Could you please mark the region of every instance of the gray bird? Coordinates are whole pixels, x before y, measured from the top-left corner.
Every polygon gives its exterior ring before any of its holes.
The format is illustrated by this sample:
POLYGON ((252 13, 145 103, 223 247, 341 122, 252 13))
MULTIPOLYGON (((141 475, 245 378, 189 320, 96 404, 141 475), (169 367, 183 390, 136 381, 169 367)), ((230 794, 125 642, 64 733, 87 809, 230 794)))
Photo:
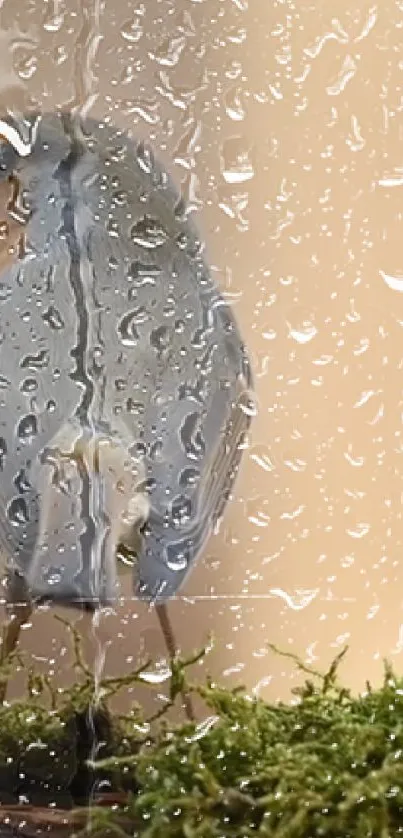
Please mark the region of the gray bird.
POLYGON ((253 413, 253 384, 250 364, 234 316, 211 277, 198 234, 173 183, 145 144, 135 143, 109 123, 62 113, 0 120, 0 186, 8 195, 0 270, 0 548, 7 565, 12 600, 23 583, 34 601, 45 600, 55 603, 83 603, 94 607, 115 602, 118 589, 117 554, 121 549, 134 556, 134 593, 160 605, 177 593, 201 553, 230 496, 242 453, 242 444, 253 413))

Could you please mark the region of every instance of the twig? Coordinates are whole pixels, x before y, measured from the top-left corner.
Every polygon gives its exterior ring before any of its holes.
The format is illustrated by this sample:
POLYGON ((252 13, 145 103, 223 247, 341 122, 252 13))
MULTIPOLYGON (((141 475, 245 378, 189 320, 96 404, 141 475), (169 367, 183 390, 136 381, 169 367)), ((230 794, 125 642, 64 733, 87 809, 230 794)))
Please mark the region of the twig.
MULTIPOLYGON (((166 604, 157 604, 155 608, 169 656, 171 659, 171 663, 176 660, 178 648, 169 617, 166 604)), ((185 712, 188 720, 192 722, 195 721, 195 715, 193 705, 188 691, 184 689, 181 693, 183 700, 185 712)))
MULTIPOLYGON (((20 636, 22 626, 30 619, 33 610, 31 602, 26 601, 21 603, 13 603, 14 612, 9 620, 5 625, 3 629, 2 643, 0 651, 0 668, 9 660, 16 649, 20 636)), ((6 697, 8 682, 8 678, 3 677, 0 681, 0 704, 4 703, 6 697)))

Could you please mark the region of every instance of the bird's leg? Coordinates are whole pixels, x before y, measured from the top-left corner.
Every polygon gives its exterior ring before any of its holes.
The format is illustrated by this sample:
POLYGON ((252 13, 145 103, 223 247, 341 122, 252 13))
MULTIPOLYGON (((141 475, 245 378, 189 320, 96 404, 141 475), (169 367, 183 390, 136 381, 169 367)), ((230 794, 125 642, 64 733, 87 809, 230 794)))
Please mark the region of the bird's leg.
MULTIPOLYGON (((171 622, 169 618, 167 607, 165 604, 156 604, 155 606, 157 615, 160 625, 166 646, 171 661, 176 657, 177 651, 177 644, 173 632, 171 622)), ((182 695, 186 715, 189 721, 195 721, 195 715, 190 695, 183 690, 182 695)))
MULTIPOLYGON (((0 650, 0 666, 6 663, 11 654, 14 652, 19 640, 22 625, 28 621, 32 613, 33 607, 24 578, 15 572, 9 571, 6 578, 7 584, 7 597, 6 608, 7 618, 3 628, 2 639, 0 650)), ((0 679, 0 705, 4 702, 7 689, 7 679, 0 679)))

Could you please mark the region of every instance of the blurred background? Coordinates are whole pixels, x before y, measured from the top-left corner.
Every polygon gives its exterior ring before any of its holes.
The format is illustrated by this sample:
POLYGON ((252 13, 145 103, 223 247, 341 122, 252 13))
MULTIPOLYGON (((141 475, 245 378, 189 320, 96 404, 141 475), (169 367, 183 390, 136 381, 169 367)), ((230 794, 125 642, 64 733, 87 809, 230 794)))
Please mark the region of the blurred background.
MULTIPOLYGON (((169 613, 181 652, 187 656, 214 635, 214 643, 198 672, 200 679, 207 671, 223 684, 245 683, 249 691, 271 699, 287 699, 300 677, 292 662, 272 654, 269 642, 301 656, 306 663, 324 669, 346 644, 350 647, 342 668, 343 680, 356 690, 380 679, 385 656, 401 671, 403 642, 402 488, 403 460, 402 415, 403 307, 402 201, 403 191, 402 55, 403 3, 396 0, 329 0, 259 3, 249 0, 32 0, 3 0, 0 10, 0 107, 76 107, 95 117, 110 115, 118 126, 150 141, 188 200, 206 243, 213 274, 234 309, 250 352, 255 374, 258 410, 234 495, 220 528, 169 613)), ((109 675, 125 674, 143 657, 152 657, 162 693, 167 685, 165 646, 154 612, 132 599, 129 571, 124 574, 121 603, 92 623, 90 616, 76 617, 91 666, 109 675)), ((54 610, 40 609, 22 631, 21 647, 37 665, 65 684, 73 677, 68 633, 54 618, 54 610)), ((21 677, 17 672, 9 695, 21 690, 21 677)))

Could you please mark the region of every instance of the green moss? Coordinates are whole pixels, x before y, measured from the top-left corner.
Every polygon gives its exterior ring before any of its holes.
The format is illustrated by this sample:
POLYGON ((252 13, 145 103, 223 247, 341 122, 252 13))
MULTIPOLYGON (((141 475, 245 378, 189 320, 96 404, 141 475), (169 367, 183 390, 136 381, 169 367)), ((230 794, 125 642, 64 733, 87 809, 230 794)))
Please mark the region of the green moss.
MULTIPOLYGON (((198 725, 189 722, 174 727, 161 717, 152 733, 138 706, 126 717, 111 716, 107 700, 120 687, 141 677, 140 669, 124 679, 106 679, 102 686, 102 704, 95 709, 103 723, 104 758, 88 765, 94 776, 106 778, 111 789, 122 793, 120 806, 89 807, 85 835, 99 836, 114 835, 153 838, 256 838, 393 838, 403 834, 403 679, 396 677, 387 664, 381 688, 355 697, 338 682, 340 656, 325 675, 308 669, 295 658, 295 664, 306 673, 305 685, 297 691, 298 703, 271 705, 259 699, 251 699, 240 689, 230 691, 208 682, 199 687, 189 685, 186 677, 191 661, 175 661, 172 683, 172 702, 185 686, 202 698, 206 706, 205 720, 198 725)), ((92 676, 80 658, 78 639, 75 635, 77 680, 74 686, 60 696, 52 696, 53 713, 45 713, 39 702, 47 686, 42 682, 26 702, 0 708, 0 765, 5 766, 10 755, 21 763, 32 750, 32 741, 41 742, 41 750, 60 755, 47 766, 46 780, 50 782, 50 767, 59 787, 85 766, 88 755, 71 747, 73 725, 76 729, 95 696, 92 676)))
POLYGON ((389 838, 403 834, 403 680, 396 679, 387 666, 383 687, 356 699, 338 684, 335 665, 327 675, 314 674, 299 692, 300 701, 296 706, 270 705, 260 700, 251 700, 240 692, 224 690, 210 684, 200 689, 206 703, 215 716, 215 722, 192 731, 188 725, 174 730, 164 730, 152 747, 144 747, 129 762, 141 792, 130 800, 128 812, 137 832, 151 838, 163 835, 172 838, 246 838, 256 835, 280 838, 309 838, 316 835, 331 838, 389 838))
POLYGON ((74 745, 75 737, 75 729, 74 718, 61 715, 39 706, 34 701, 17 702, 9 707, 3 706, 0 710, 0 787, 10 790, 27 787, 36 781, 42 785, 51 785, 56 789, 67 787, 76 770, 76 758, 74 745))

